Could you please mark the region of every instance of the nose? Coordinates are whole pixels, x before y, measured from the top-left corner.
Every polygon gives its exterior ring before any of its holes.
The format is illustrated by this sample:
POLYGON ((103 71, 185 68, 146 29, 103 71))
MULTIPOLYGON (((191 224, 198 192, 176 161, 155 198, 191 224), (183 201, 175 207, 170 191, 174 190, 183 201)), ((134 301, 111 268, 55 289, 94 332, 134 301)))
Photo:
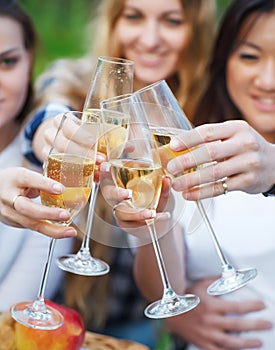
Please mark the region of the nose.
POLYGON ((161 40, 161 30, 159 25, 157 21, 151 20, 149 20, 144 24, 143 29, 140 34, 139 41, 140 44, 149 49, 155 48, 156 47, 160 44, 161 40))
POLYGON ((272 59, 264 63, 259 70, 256 81, 257 86, 263 90, 268 91, 275 91, 275 59, 272 59))

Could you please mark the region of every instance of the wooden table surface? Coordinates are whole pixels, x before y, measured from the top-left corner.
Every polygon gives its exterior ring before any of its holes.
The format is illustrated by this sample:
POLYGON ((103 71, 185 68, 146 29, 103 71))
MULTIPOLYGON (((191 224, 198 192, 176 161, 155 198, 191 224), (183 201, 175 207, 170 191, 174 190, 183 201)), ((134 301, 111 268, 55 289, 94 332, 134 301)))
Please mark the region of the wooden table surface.
POLYGON ((132 341, 119 339, 108 336, 95 333, 87 332, 86 333, 86 334, 84 342, 82 346, 83 350, 85 349, 94 350, 148 350, 150 349, 146 346, 132 341))
MULTIPOLYGON (((118 339, 113 337, 108 336, 90 332, 86 332, 84 342, 80 350, 144 350, 150 350, 147 346, 127 340, 118 339)), ((15 350, 15 321, 11 317, 8 311, 5 315, 0 313, 0 350, 15 350)))

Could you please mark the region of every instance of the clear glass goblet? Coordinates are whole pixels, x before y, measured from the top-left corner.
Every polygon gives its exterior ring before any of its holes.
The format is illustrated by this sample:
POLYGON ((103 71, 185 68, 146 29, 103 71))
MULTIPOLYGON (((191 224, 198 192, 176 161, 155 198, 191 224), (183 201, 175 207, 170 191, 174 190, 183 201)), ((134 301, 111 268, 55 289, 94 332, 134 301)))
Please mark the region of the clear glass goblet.
MULTIPOLYGON (((131 190, 132 196, 129 202, 133 208, 138 210, 149 209, 156 212, 160 195, 164 173, 156 146, 150 130, 146 122, 140 118, 138 111, 132 103, 131 96, 123 96, 120 98, 116 98, 102 102, 101 105, 107 152, 107 159, 110 165, 110 171, 113 181, 117 187, 131 190)), ((147 306, 144 312, 147 317, 154 319, 165 318, 181 314, 190 310, 197 306, 199 302, 199 298, 193 294, 179 295, 173 290, 169 281, 157 234, 154 216, 151 219, 145 220, 148 228, 155 253, 163 285, 163 293, 162 298, 147 306)))
MULTIPOLYGON (((104 99, 126 93, 132 92, 133 86, 133 76, 134 62, 132 61, 120 58, 100 56, 98 60, 94 75, 91 81, 84 106, 84 112, 89 112, 96 113, 100 118, 100 102, 104 99)), ((80 249, 76 254, 72 254, 60 257, 57 261, 58 267, 66 271, 77 274, 89 276, 100 276, 108 273, 110 269, 109 265, 105 262, 92 256, 90 250, 90 244, 95 205, 100 185, 99 181, 94 181, 90 201, 85 231, 80 249)), ((106 155, 105 141, 102 132, 98 144, 98 151, 106 155)))
MULTIPOLYGON (((191 124, 180 107, 175 97, 165 81, 161 80, 134 93, 135 100, 139 103, 140 111, 146 118, 157 143, 159 152, 163 167, 167 170, 166 166, 169 160, 182 154, 181 152, 174 152, 170 149, 169 144, 172 137, 178 134, 183 130, 188 130, 192 128, 191 124)), ((222 266, 222 273, 221 277, 210 285, 207 290, 208 294, 213 295, 220 295, 228 293, 238 289, 242 287, 257 277, 257 271, 255 268, 235 269, 227 260, 224 254, 215 231, 210 221, 202 201, 197 200, 196 203, 206 226, 211 237, 222 266)))
MULTIPOLYGON (((63 184, 65 188, 63 193, 59 195, 51 194, 41 191, 40 195, 42 204, 47 206, 65 208, 69 212, 71 216, 70 220, 62 222, 51 222, 56 225, 60 225, 69 226, 86 204, 89 198, 93 181, 98 140, 100 128, 100 119, 91 113, 86 113, 84 120, 82 112, 73 111, 64 114, 59 127, 47 159, 44 165, 44 176, 51 178, 63 184)), ((43 273, 41 283, 36 300, 32 302, 21 302, 13 305, 10 311, 13 318, 18 322, 29 327, 44 330, 52 330, 60 327, 63 323, 63 317, 59 311, 45 303, 44 299, 44 295, 56 239, 51 238, 47 259, 43 273)))

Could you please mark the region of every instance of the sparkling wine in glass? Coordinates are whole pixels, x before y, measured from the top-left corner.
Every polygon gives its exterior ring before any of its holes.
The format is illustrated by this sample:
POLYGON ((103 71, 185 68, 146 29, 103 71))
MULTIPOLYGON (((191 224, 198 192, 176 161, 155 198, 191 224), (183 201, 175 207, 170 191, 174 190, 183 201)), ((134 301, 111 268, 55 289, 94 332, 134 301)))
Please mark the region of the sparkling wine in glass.
MULTIPOLYGON (((140 113, 144 114, 148 122, 153 135, 157 143, 159 152, 163 167, 167 170, 166 166, 169 160, 181 154, 181 152, 174 152, 169 148, 170 139, 181 132, 181 130, 188 130, 192 128, 191 124, 180 107, 172 92, 165 81, 159 81, 138 91, 134 94, 135 98, 139 103, 140 113)), ((220 295, 228 293, 238 289, 254 279, 257 275, 257 270, 254 268, 248 268, 237 270, 228 262, 221 248, 218 238, 210 221, 202 201, 197 200, 196 203, 206 226, 210 234, 222 266, 222 273, 221 277, 210 285, 206 291, 211 295, 220 295)), ((196 171, 195 168, 190 171, 196 171)))
MULTIPOLYGON (((44 176, 51 178, 63 184, 65 188, 62 194, 51 194, 41 191, 40 195, 42 204, 51 207, 57 207, 66 209, 71 215, 70 220, 62 222, 51 222, 56 225, 60 225, 69 226, 82 209, 86 204, 90 195, 94 175, 95 163, 100 126, 100 121, 96 115, 86 113, 84 120, 82 112, 73 111, 64 113, 52 146, 47 159, 44 165, 44 176)), ((50 266, 56 239, 51 239, 48 252, 47 259, 43 273, 41 283, 36 300, 32 302, 21 302, 12 306, 11 311, 12 317, 18 322, 29 327, 44 330, 51 330, 60 327, 63 323, 63 317, 60 312, 45 303, 44 296, 50 266)))
MULTIPOLYGON (((110 165, 110 171, 114 183, 118 187, 130 190, 132 194, 131 198, 129 202, 132 207, 138 210, 149 209, 156 212, 160 195, 164 173, 156 146, 148 125, 144 121, 140 119, 134 104, 129 101, 129 97, 123 98, 122 96, 122 100, 103 101, 101 105, 104 130, 107 150, 107 159, 110 165), (122 142, 117 143, 118 136, 122 142)), ((161 299, 147 306, 144 312, 147 317, 155 319, 171 317, 189 311, 199 304, 199 298, 193 294, 183 295, 179 295, 174 292, 169 281, 156 230, 154 217, 146 221, 155 253, 163 285, 163 295, 161 299)))
MULTIPOLYGON (((100 115, 100 102, 105 99, 119 95, 132 92, 133 84, 134 62, 126 59, 111 57, 99 56, 94 75, 91 81, 84 106, 84 112, 91 112, 100 115)), ((75 255, 63 256, 58 259, 57 264, 61 269, 77 274, 89 276, 97 276, 109 273, 109 265, 105 262, 92 256, 90 250, 90 240, 92 232, 92 226, 94 214, 94 210, 100 183, 94 180, 90 201, 85 232, 80 249, 75 255)), ((98 143, 98 151, 106 155, 106 149, 104 137, 101 132, 101 136, 98 143)))

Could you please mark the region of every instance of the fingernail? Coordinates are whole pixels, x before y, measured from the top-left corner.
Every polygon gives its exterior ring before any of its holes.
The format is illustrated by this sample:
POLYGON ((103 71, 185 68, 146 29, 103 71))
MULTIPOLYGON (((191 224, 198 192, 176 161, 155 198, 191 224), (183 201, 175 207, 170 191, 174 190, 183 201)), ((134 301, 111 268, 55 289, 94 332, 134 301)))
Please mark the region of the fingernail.
POLYGON ((59 183, 54 183, 52 187, 55 193, 59 194, 63 192, 64 191, 64 187, 63 185, 59 183))
POLYGON ((70 219, 71 216, 70 216, 69 212, 68 212, 64 210, 62 210, 61 212, 60 210, 59 217, 61 220, 66 220, 70 219))
POLYGON ((182 142, 176 137, 174 137, 170 142, 170 146, 173 150, 177 150, 178 148, 182 146, 182 142))
POLYGON ((171 218, 171 216, 170 212, 161 212, 163 213, 158 213, 156 219, 158 221, 163 221, 167 220, 171 218))
POLYGON ((268 321, 263 321, 263 325, 262 323, 263 329, 272 329, 273 327, 273 326, 272 322, 268 321))
POLYGON ((126 199, 132 199, 133 195, 133 191, 131 189, 127 189, 128 193, 128 198, 126 199))
POLYGON ((172 160, 168 162, 167 167, 168 172, 174 175, 174 174, 177 170, 176 166, 176 162, 172 160))
POLYGON ((182 192, 182 195, 184 199, 189 200, 191 199, 191 194, 188 192, 182 192))
POLYGON ((109 172, 111 167, 111 164, 107 162, 103 162, 102 164, 101 162, 100 169, 102 172, 109 172))
POLYGON ((96 158, 97 162, 101 163, 105 161, 106 159, 106 157, 105 156, 98 153, 97 152, 96 158))
POLYGON ((77 231, 73 228, 72 227, 68 227, 68 229, 66 229, 64 233, 64 237, 73 237, 77 235, 77 231))
POLYGON ((148 219, 155 218, 156 216, 156 212, 155 210, 151 210, 147 209, 142 212, 143 217, 145 220, 148 219))
POLYGON ((253 344, 249 344, 254 348, 255 346, 255 348, 259 348, 262 347, 263 343, 259 340, 255 340, 254 339, 253 344))
POLYGON ((118 189, 119 193, 119 197, 120 196, 125 199, 131 199, 132 197, 132 190, 124 189, 120 188, 118 189))

